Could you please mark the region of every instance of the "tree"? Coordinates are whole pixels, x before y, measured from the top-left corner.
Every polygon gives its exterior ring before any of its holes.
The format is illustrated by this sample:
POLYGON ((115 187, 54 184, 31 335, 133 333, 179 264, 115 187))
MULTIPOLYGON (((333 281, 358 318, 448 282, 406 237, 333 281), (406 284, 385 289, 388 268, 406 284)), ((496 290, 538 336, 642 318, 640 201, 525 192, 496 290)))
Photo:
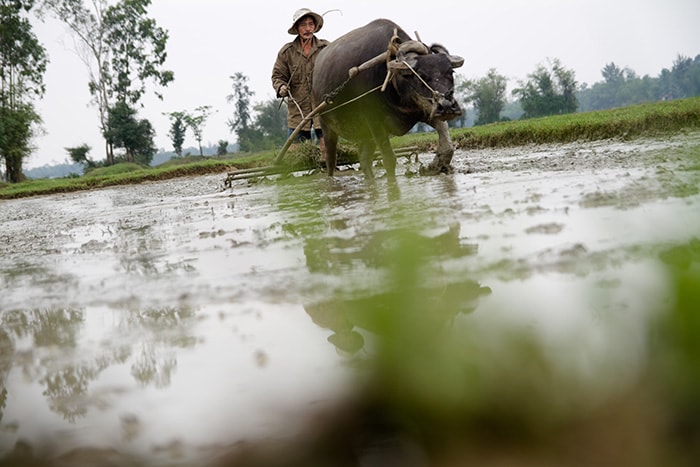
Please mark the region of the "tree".
POLYGON ((199 106, 195 109, 194 114, 184 113, 183 117, 186 124, 192 131, 198 143, 200 154, 200 156, 203 156, 202 142, 203 136, 203 131, 207 120, 211 114, 211 106, 199 106))
POLYGON ((282 146, 285 142, 287 138, 287 129, 286 116, 287 108, 285 104, 280 105, 274 98, 267 101, 256 103, 254 107, 255 114, 251 123, 245 127, 240 127, 236 129, 237 138, 240 150, 247 152, 267 150, 282 146))
POLYGON ((685 98, 694 96, 700 94, 700 54, 693 59, 679 54, 674 61, 667 80, 667 94, 674 98, 685 98))
POLYGON ((628 68, 621 69, 614 62, 610 62, 600 71, 604 81, 595 83, 591 88, 581 88, 577 95, 581 110, 596 110, 617 107, 621 107, 654 99, 645 87, 646 83, 639 79, 635 72, 628 68))
POLYGON ((557 58, 549 62, 549 68, 539 64, 534 72, 528 75, 528 82, 520 83, 521 87, 513 90, 513 95, 519 97, 524 113, 522 118, 528 118, 575 112, 578 106, 576 95, 577 84, 574 71, 564 68, 557 58))
POLYGON ((227 154, 228 152, 228 148, 229 144, 228 141, 224 140, 220 140, 218 141, 217 152, 217 156, 222 156, 227 154))
POLYGON ((618 84, 624 82, 625 78, 623 70, 618 67, 614 62, 609 62, 611 63, 605 65, 601 72, 606 84, 618 84))
POLYGON ((170 118, 171 124, 169 134, 175 152, 178 157, 182 157, 182 153, 186 132, 187 125, 185 121, 185 112, 171 112, 165 114, 170 118))
POLYGON ((31 139, 34 133, 33 127, 42 121, 34 109, 33 99, 43 95, 45 89, 43 78, 48 60, 44 49, 34 34, 26 15, 34 7, 34 0, 0 0, 0 158, 5 160, 5 172, 8 181, 15 183, 22 179, 22 162, 31 152, 31 139))
POLYGON ((137 112, 127 104, 123 102, 118 102, 109 112, 107 130, 104 135, 106 140, 114 147, 123 148, 125 151, 125 160, 129 162, 136 162, 146 165, 150 164, 156 152, 154 141, 154 131, 149 121, 145 119, 141 120, 137 120, 136 116, 137 112))
MULTIPOLYGON (((136 106, 145 92, 145 82, 152 79, 157 86, 165 87, 175 79, 172 71, 162 69, 167 58, 166 47, 169 35, 165 30, 157 26, 155 20, 145 17, 151 0, 123 0, 105 11, 104 22, 106 30, 105 40, 111 55, 111 72, 105 75, 108 80, 110 94, 114 96, 117 102, 123 102, 136 106)), ((162 100, 162 95, 156 91, 156 96, 162 100)))
POLYGON ((233 93, 227 96, 227 101, 234 104, 234 116, 227 121, 231 132, 235 132, 240 151, 246 152, 269 149, 283 145, 287 137, 287 108, 285 103, 281 105, 274 99, 257 103, 253 106, 254 116, 251 112, 251 99, 254 94, 247 85, 248 77, 239 72, 230 77, 233 81, 233 93))
POLYGON ((81 146, 65 148, 73 162, 83 164, 87 167, 95 167, 96 163, 86 156, 92 148, 88 145, 84 143, 81 146))
POLYGON ((8 182, 15 183, 22 181, 23 177, 22 168, 23 161, 31 152, 30 142, 33 135, 33 125, 38 124, 42 121, 31 104, 18 103, 11 107, 0 106, 0 157, 5 160, 5 175, 8 182))
POLYGON ((251 120, 250 107, 250 100, 254 93, 249 87, 247 83, 250 78, 238 72, 229 77, 233 80, 233 93, 227 96, 227 101, 234 104, 234 113, 233 118, 228 120, 228 124, 231 132, 235 132, 240 146, 241 151, 250 151, 249 142, 250 138, 249 129, 249 125, 251 120))
POLYGON ((601 72, 604 81, 594 83, 590 88, 584 85, 577 91, 577 99, 579 103, 579 110, 585 111, 606 109, 625 106, 667 98, 671 95, 671 74, 669 70, 663 70, 659 78, 652 78, 647 75, 640 77, 628 67, 621 68, 612 62, 605 65, 601 72))
MULTIPOLYGON (((98 109, 100 124, 100 130, 104 134, 106 130, 110 103, 107 79, 109 72, 109 51, 106 41, 106 27, 104 23, 104 14, 108 7, 107 0, 91 0, 91 8, 85 7, 82 0, 43 0, 43 9, 48 11, 65 24, 77 39, 74 43, 75 52, 87 68, 89 76, 88 87, 94 103, 98 109)), ((105 149, 108 164, 113 164, 113 156, 111 148, 106 141, 105 149)))
MULTIPOLYGON (((65 24, 76 37, 76 52, 88 69, 89 75, 89 90, 98 109, 102 134, 107 135, 109 114, 115 102, 122 102, 132 106, 137 104, 145 91, 145 82, 151 80, 159 86, 165 86, 174 79, 174 74, 162 68, 166 58, 167 32, 156 26, 155 20, 145 17, 151 0, 122 0, 110 7, 107 0, 90 0, 88 8, 82 0, 43 0, 44 7, 65 24)), ((105 150, 108 165, 114 164, 114 156, 110 141, 106 138, 105 150)))
POLYGON ((257 147, 253 148, 256 150, 263 150, 281 146, 286 142, 288 130, 287 125, 287 108, 284 102, 281 106, 276 99, 269 99, 268 101, 256 103, 254 106, 255 115, 252 127, 259 132, 262 139, 257 147))
POLYGON ((476 81, 465 81, 460 86, 466 93, 466 98, 467 102, 472 102, 478 115, 475 125, 479 125, 495 122, 500 120, 500 114, 504 107, 506 101, 505 97, 507 82, 507 78, 497 73, 496 69, 491 68, 486 76, 476 81))

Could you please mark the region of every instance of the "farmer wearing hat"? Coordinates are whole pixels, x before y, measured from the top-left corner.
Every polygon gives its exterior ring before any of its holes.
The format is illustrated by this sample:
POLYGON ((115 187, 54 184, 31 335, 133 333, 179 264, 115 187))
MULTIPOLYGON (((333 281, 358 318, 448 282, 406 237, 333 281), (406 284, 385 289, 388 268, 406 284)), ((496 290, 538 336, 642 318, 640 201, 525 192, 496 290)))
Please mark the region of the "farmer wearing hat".
MULTIPOLYGON (((301 8, 294 13, 292 26, 288 29, 288 33, 296 36, 294 40, 284 45, 278 53, 272 72, 272 85, 278 98, 288 98, 288 135, 292 134, 294 130, 312 110, 312 104, 311 97, 313 68, 319 52, 331 42, 316 37, 315 33, 323 27, 323 17, 307 8, 301 8)), ((320 125, 312 120, 306 123, 297 137, 296 141, 311 140, 312 125, 319 142, 323 143, 320 125)))

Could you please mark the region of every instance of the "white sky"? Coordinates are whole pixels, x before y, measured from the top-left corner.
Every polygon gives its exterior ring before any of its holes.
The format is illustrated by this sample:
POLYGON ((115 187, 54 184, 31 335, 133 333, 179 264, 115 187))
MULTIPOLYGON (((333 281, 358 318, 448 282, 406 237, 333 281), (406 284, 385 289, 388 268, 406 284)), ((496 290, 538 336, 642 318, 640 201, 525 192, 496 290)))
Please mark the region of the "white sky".
MULTIPOLYGON (((511 88, 549 58, 559 58, 564 66, 575 71, 578 82, 591 84, 602 79, 600 71, 609 61, 632 69, 639 75, 657 76, 662 68, 670 68, 678 53, 692 58, 700 53, 700 0, 439 0, 418 2, 413 0, 303 0, 300 4, 279 0, 261 0, 254 2, 215 0, 153 0, 148 15, 169 32, 167 68, 175 72, 175 81, 163 89, 164 101, 154 98, 151 86, 138 117, 150 119, 156 131, 156 147, 169 151, 173 149, 168 137, 169 119, 162 113, 174 111, 193 111, 197 106, 210 105, 217 112, 208 119, 204 133, 203 144, 216 144, 220 139, 236 142, 226 123, 233 113, 233 105, 226 102, 226 96, 232 93, 231 75, 240 72, 249 77, 254 103, 275 97, 269 79, 278 49, 294 37, 286 33, 295 9, 306 6, 320 13, 337 9, 325 15, 325 24, 317 36, 331 40, 378 17, 391 18, 413 37, 416 30, 425 43, 443 43, 451 53, 465 57, 465 65, 455 71, 467 78, 483 77, 491 67, 508 77, 511 88)), ((89 157, 104 160, 104 144, 100 133, 97 110, 90 102, 86 68, 73 51, 72 37, 63 24, 54 20, 43 23, 35 22, 35 32, 48 51, 50 61, 45 78, 47 90, 43 100, 37 104, 46 134, 35 139, 36 152, 24 162, 27 168, 65 162, 68 158, 65 148, 86 143, 92 147, 89 157)), ((184 146, 197 146, 189 132, 184 146)))

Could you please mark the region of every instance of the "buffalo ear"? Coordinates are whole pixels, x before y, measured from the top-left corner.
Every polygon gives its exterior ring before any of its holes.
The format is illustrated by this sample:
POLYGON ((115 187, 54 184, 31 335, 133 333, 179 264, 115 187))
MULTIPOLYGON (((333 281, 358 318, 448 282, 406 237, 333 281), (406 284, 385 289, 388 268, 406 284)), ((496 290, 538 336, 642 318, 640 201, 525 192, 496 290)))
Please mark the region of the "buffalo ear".
POLYGON ((457 68, 461 67, 464 63, 464 58, 459 56, 454 55, 450 55, 448 51, 445 47, 440 44, 433 44, 430 48, 430 52, 438 54, 445 54, 450 61, 452 68, 457 68))

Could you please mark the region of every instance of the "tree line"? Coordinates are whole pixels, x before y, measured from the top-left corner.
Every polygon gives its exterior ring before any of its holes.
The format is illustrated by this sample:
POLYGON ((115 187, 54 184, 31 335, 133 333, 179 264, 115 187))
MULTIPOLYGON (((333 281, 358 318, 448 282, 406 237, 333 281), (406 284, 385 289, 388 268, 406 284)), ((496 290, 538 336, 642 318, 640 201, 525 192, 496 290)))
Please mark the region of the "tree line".
POLYGON ((456 90, 461 96, 464 103, 471 104, 476 115, 475 124, 480 125, 511 119, 507 114, 516 115, 521 119, 576 112, 607 109, 654 101, 692 97, 700 95, 700 54, 694 58, 678 55, 670 69, 664 68, 657 77, 639 76, 629 68, 621 68, 613 62, 606 64, 601 71, 602 80, 590 86, 585 83, 579 85, 572 70, 567 68, 556 58, 540 65, 510 92, 514 100, 508 100, 507 89, 508 79, 492 67, 485 77, 469 80, 457 80, 456 90))
MULTIPOLYGON (((43 80, 48 60, 46 51, 34 35, 29 18, 30 12, 41 19, 51 16, 65 24, 75 37, 75 50, 89 72, 89 88, 93 104, 97 108, 101 132, 104 138, 104 162, 96 162, 89 157, 90 147, 85 144, 66 149, 72 159, 87 166, 106 165, 127 161, 149 164, 156 152, 153 127, 147 119, 139 119, 138 112, 147 84, 153 86, 158 97, 163 99, 159 91, 174 80, 174 72, 164 68, 169 34, 146 13, 152 0, 120 0, 115 3, 102 0, 0 0, 0 158, 5 162, 5 178, 12 183, 22 180, 22 162, 32 151, 31 141, 42 122, 34 107, 35 99, 41 98, 45 91, 43 80)), ((658 77, 639 76, 632 70, 608 62, 601 71, 603 80, 590 86, 578 83, 574 71, 565 66, 556 58, 539 65, 507 95, 508 79, 492 67, 484 77, 469 79, 456 75, 455 92, 463 103, 470 108, 471 120, 478 125, 516 118, 528 118, 624 106, 649 101, 680 98, 700 95, 700 54, 693 59, 679 55, 670 69, 663 69, 658 77)), ((231 76, 233 92, 226 99, 235 107, 227 126, 236 136, 240 151, 247 152, 265 150, 282 146, 287 138, 286 103, 273 99, 254 103, 247 76, 237 71, 231 76)), ((197 141, 201 156, 203 131, 212 111, 210 106, 202 105, 192 111, 182 110, 166 113, 170 120, 169 136, 176 154, 181 157, 186 132, 191 131, 197 141)), ((450 122, 451 126, 468 126, 469 117, 450 122)), ((220 139, 218 153, 226 153, 228 142, 220 139)))
MULTIPOLYGON (((123 0, 111 5, 105 0, 92 0, 86 4, 83 0, 0 0, 0 156, 5 162, 5 176, 9 182, 19 182, 22 177, 22 162, 31 152, 31 140, 42 120, 34 109, 34 99, 42 97, 44 90, 43 78, 48 60, 45 49, 34 35, 28 16, 31 12, 42 19, 49 15, 63 22, 72 33, 76 44, 75 51, 89 72, 89 90, 99 115, 101 132, 104 138, 106 164, 114 164, 117 160, 114 149, 121 149, 120 159, 131 161, 152 157, 156 151, 154 143, 154 130, 148 119, 138 119, 137 110, 149 82, 163 88, 174 80, 174 73, 164 68, 168 33, 146 15, 150 0, 123 0)), ((71 156, 87 158, 88 147, 84 145, 76 148, 67 148, 71 156)))
POLYGON ((33 7, 33 0, 0 0, 0 157, 5 163, 5 177, 12 182, 18 181, 22 175, 22 161, 31 151, 31 141, 34 129, 42 120, 35 110, 33 103, 34 99, 43 96, 45 89, 43 77, 48 61, 46 52, 33 33, 27 14, 33 7))

